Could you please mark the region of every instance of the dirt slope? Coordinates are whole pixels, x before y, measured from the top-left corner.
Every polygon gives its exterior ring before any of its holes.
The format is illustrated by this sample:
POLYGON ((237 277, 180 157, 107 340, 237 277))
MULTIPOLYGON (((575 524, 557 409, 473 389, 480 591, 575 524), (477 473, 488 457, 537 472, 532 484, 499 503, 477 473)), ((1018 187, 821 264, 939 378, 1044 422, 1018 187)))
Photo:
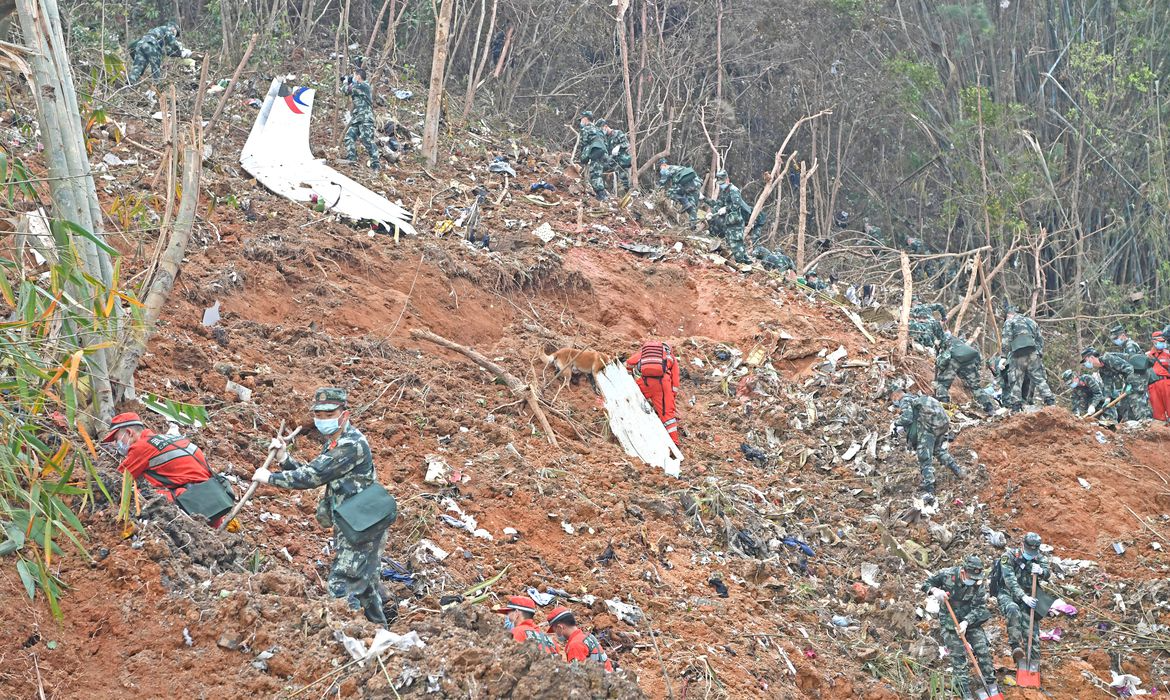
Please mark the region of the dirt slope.
MULTIPOLYGON (((63 557, 61 574, 71 587, 63 626, 26 598, 10 569, 0 573, 0 593, 16 613, 0 619, 0 642, 9 656, 0 673, 0 696, 73 698, 274 697, 312 686, 296 697, 420 697, 437 685, 441 697, 894 697, 921 689, 945 665, 932 659, 933 624, 914 616, 926 570, 953 563, 969 550, 996 555, 979 534, 984 523, 1018 536, 1035 528, 1065 556, 1099 559, 1105 566, 1069 579, 1071 601, 1100 609, 1066 625, 1065 666, 1048 680, 1054 698, 1089 694, 1081 669, 1108 676, 1101 620, 1135 621, 1110 608, 1116 583, 1131 579, 1140 601, 1158 599, 1148 584, 1165 573, 1166 556, 1150 548, 1151 527, 1166 531, 1166 430, 1095 440, 1095 431, 1055 408, 962 431, 955 453, 972 474, 962 484, 943 476, 944 509, 930 521, 908 510, 917 479, 913 459, 886 441, 890 419, 879 393, 892 375, 887 337, 869 344, 831 303, 812 300, 761 270, 746 275, 712 263, 695 243, 648 213, 597 211, 578 227, 572 189, 553 210, 523 200, 526 181, 556 175, 552 165, 534 158, 517 163, 521 178, 484 216, 500 252, 488 254, 455 236, 428 233, 447 204, 467 205, 472 173, 499 197, 503 181, 485 174, 486 154, 462 158, 431 173, 408 161, 374 184, 417 206, 423 235, 399 242, 352 228, 276 198, 230 172, 230 155, 210 164, 207 190, 249 199, 249 207, 218 206, 209 212, 138 377, 141 388, 208 405, 213 423, 193 436, 220 470, 247 479, 280 420, 304 421, 310 392, 319 385, 347 386, 384 480, 402 505, 385 554, 415 572, 415 590, 391 585, 402 601, 393 631, 417 630, 430 648, 389 657, 384 668, 339 668, 348 659, 334 632, 369 639, 373 629, 323 594, 327 537, 312 520, 317 494, 263 489, 242 515, 243 533, 210 540, 172 509, 151 507, 136 536, 125 540, 105 510, 88 515, 94 563, 63 557), (472 347, 542 386, 541 353, 564 344, 628 354, 649 335, 672 341, 685 363, 683 425, 688 434, 682 480, 630 461, 604 436, 604 413, 588 386, 543 386, 562 447, 554 450, 506 389, 460 356, 409 339, 421 327, 472 347), (625 669, 618 678, 538 659, 506 642, 500 621, 480 606, 439 614, 439 599, 505 571, 493 594, 551 587, 596 600, 572 605, 625 669), (443 488, 424 483, 425 459, 433 453, 468 475, 466 482, 443 488), (449 497, 494 537, 484 541, 441 521, 449 497), (616 619, 603 602, 618 597, 646 613, 638 626, 616 619), (623 240, 661 246, 668 253, 654 262, 616 247, 623 240), (911 540, 924 545, 925 565, 901 557, 889 545, 911 540), (529 233, 542 216, 562 235, 546 246, 529 233), (430 539, 450 554, 440 563, 421 554, 419 539, 430 539), (851 362, 826 367, 817 355, 844 346, 851 362), (201 326, 202 311, 219 300, 223 319, 212 329, 201 326), (877 565, 879 587, 860 584, 862 563, 877 565), (852 443, 872 444, 874 454, 843 460, 852 443), (248 403, 226 388, 229 379, 254 391, 248 403), (1109 553, 1117 539, 1132 547, 1124 560, 1109 553), (440 195, 451 180, 463 183, 462 195, 440 195), (754 462, 739 448, 745 443, 766 453, 754 462), (736 364, 762 350, 763 365, 736 364), (810 544, 811 556, 784 538, 810 544)), ((1163 668, 1140 662, 1143 679, 1163 668)), ((313 454, 313 443, 302 439, 296 453, 313 454)), ((919 376, 929 364, 917 358, 909 364, 919 376)), ((1166 622, 1159 607, 1145 619, 1166 622)))

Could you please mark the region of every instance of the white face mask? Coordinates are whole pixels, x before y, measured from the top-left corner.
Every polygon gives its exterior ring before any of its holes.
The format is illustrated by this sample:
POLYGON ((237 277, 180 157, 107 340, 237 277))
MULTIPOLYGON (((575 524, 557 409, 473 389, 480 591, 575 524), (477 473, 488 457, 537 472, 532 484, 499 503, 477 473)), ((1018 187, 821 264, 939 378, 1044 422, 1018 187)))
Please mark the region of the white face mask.
POLYGON ((120 438, 115 444, 115 450, 119 455, 124 457, 128 454, 130 446, 130 442, 123 442, 120 438))
POLYGON ((1083 364, 1085 368, 1092 369, 1093 365, 1091 361, 1086 360, 1083 364))
POLYGON ((314 418, 314 422, 316 429, 324 435, 331 435, 338 431, 340 418, 314 418))
POLYGON ((1120 338, 1114 338, 1113 341, 1114 344, 1119 347, 1124 345, 1124 339, 1120 338))

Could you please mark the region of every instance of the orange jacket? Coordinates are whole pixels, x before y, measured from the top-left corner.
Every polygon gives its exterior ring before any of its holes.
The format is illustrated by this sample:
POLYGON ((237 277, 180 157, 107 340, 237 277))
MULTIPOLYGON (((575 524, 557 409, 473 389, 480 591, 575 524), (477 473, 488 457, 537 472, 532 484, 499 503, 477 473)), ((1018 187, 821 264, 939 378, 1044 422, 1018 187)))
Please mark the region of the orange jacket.
POLYGON ((129 472, 133 478, 143 477, 171 501, 185 490, 185 486, 204 482, 211 478, 211 473, 201 449, 191 443, 187 438, 180 436, 160 435, 145 429, 138 439, 130 447, 128 453, 119 466, 120 471, 129 472))
POLYGON ((1159 350, 1155 348, 1150 350, 1147 354, 1153 361, 1153 372, 1161 379, 1166 379, 1170 378, 1170 350, 1159 350))
POLYGON ((603 665, 606 672, 613 672, 612 664, 594 635, 585 633, 582 629, 577 628, 570 635, 566 643, 566 661, 571 662, 578 661, 583 663, 589 661, 603 665))
POLYGON ((555 642, 543 631, 538 628, 533 620, 523 620, 515 625, 511 631, 512 636, 515 641, 522 643, 530 640, 535 641, 538 647, 543 651, 552 655, 559 655, 559 650, 555 642))

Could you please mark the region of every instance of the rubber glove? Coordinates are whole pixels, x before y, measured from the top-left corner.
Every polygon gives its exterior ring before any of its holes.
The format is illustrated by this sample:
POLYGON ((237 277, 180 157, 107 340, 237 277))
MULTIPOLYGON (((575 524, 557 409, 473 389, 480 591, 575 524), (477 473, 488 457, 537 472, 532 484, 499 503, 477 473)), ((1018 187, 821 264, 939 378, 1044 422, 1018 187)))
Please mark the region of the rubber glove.
POLYGON ((271 476, 272 472, 266 468, 262 467, 255 471, 252 478, 252 481, 258 483, 268 484, 271 476))
POLYGON ((1037 601, 1035 597, 1024 595, 1022 601, 1027 607, 1031 608, 1035 608, 1037 601))

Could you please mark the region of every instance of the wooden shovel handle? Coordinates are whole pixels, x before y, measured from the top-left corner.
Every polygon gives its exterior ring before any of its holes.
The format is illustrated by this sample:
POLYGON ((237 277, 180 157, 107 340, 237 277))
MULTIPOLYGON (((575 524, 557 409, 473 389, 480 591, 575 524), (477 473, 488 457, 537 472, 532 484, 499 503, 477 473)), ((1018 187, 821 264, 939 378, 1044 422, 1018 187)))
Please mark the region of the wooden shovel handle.
MULTIPOLYGON (((243 496, 232 509, 222 520, 217 530, 223 530, 239 512, 247 501, 248 502, 258 487, 259 482, 252 481, 243 496)), ((270 447, 268 453, 267 457, 261 468, 266 469, 270 466, 274 459, 276 452, 274 448, 270 447)), ((302 430, 300 425, 296 429, 282 438, 287 442, 293 439, 302 430)), ((276 435, 281 436, 285 424, 282 419, 276 435)))

